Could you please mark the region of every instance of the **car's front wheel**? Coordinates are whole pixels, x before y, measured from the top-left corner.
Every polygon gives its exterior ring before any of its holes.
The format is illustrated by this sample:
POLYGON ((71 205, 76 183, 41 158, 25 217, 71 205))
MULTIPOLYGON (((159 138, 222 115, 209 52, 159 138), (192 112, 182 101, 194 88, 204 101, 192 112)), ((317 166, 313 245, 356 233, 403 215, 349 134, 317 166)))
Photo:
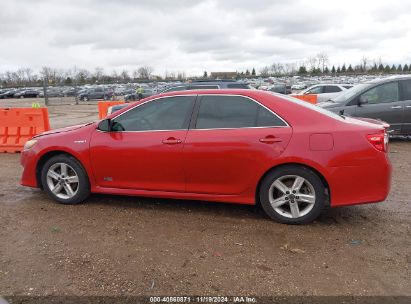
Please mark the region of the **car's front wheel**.
POLYGON ((281 223, 292 224, 303 224, 308 223, 316 219, 324 208, 326 197, 325 187, 316 173, 309 169, 302 166, 291 165, 278 168, 269 173, 264 179, 260 187, 259 197, 261 205, 267 215, 271 218, 281 223))
POLYGON ((60 203, 67 204, 77 204, 82 202, 90 195, 90 186, 87 174, 81 164, 73 157, 66 155, 58 155, 49 159, 44 165, 41 171, 41 175, 42 185, 47 194, 53 199, 60 203))
POLYGON ((83 99, 83 101, 87 102, 89 100, 87 96, 85 96, 81 99, 83 99))

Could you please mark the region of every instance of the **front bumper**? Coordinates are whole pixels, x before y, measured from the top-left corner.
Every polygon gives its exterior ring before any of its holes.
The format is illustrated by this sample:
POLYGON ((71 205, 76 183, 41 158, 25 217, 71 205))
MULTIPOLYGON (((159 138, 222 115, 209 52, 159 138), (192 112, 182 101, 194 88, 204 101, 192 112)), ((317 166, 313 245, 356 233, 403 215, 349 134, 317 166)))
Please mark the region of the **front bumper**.
POLYGON ((20 180, 20 184, 24 186, 35 187, 33 188, 38 188, 39 186, 37 183, 36 173, 36 169, 37 159, 35 151, 32 149, 28 150, 21 151, 21 155, 20 162, 23 167, 23 172, 20 180))

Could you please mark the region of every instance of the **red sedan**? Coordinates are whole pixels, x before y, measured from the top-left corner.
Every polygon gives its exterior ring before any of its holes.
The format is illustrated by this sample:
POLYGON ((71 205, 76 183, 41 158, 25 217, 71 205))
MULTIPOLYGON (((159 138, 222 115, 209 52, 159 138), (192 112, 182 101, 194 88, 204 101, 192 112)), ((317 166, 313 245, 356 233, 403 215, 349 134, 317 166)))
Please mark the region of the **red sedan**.
POLYGON ((98 122, 50 131, 35 137, 27 143, 20 159, 24 169, 21 181, 22 185, 44 189, 52 199, 64 204, 75 204, 83 202, 92 193, 99 193, 213 201, 247 204, 260 204, 270 218, 283 223, 306 223, 315 219, 324 208, 384 201, 390 190, 391 167, 387 155, 387 136, 383 125, 341 116, 296 99, 255 90, 203 90, 199 91, 175 92, 150 97, 127 107, 98 122))

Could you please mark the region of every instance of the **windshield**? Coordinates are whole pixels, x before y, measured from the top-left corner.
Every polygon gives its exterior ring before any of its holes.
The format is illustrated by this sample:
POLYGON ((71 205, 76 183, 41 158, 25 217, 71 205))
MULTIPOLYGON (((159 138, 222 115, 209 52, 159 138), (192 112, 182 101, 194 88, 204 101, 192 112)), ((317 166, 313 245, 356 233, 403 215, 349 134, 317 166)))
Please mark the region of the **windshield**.
POLYGON ((350 89, 345 91, 337 96, 331 99, 331 101, 338 103, 340 103, 346 101, 357 94, 359 92, 371 86, 373 84, 367 83, 362 83, 364 84, 360 84, 356 85, 350 89))

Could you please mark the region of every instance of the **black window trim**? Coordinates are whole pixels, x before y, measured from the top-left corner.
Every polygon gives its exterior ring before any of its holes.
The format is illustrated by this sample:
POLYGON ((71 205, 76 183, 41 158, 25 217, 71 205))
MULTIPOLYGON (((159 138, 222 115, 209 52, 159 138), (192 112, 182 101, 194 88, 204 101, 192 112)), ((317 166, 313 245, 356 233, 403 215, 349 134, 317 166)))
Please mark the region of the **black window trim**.
MULTIPOLYGON (((178 95, 162 96, 148 100, 147 100, 123 112, 112 118, 110 119, 114 120, 118 118, 124 114, 136 108, 149 102, 154 102, 154 101, 166 98, 181 97, 187 96, 188 97, 195 97, 194 100, 194 104, 192 108, 191 114, 186 117, 186 122, 185 124, 189 127, 181 129, 163 130, 152 130, 130 131, 115 131, 115 134, 116 133, 126 133, 157 132, 162 132, 183 131, 188 131, 190 127, 193 115, 193 112, 196 107, 197 102, 198 98, 197 94, 185 94, 183 95, 182 94, 178 95)), ((107 133, 107 132, 96 129, 101 132, 107 133)), ((114 132, 113 130, 109 132, 114 132)))
POLYGON ((290 127, 287 121, 267 107, 251 97, 239 94, 198 94, 197 96, 196 103, 190 124, 189 129, 190 130, 202 131, 207 130, 226 130, 247 129, 251 129, 274 128, 281 128, 290 127), (258 105, 264 108, 270 112, 274 115, 286 125, 280 126, 264 126, 248 127, 226 128, 203 128, 199 129, 195 127, 197 120, 200 106, 201 102, 201 97, 205 96, 223 96, 238 97, 242 97, 250 100, 254 102, 258 105))

